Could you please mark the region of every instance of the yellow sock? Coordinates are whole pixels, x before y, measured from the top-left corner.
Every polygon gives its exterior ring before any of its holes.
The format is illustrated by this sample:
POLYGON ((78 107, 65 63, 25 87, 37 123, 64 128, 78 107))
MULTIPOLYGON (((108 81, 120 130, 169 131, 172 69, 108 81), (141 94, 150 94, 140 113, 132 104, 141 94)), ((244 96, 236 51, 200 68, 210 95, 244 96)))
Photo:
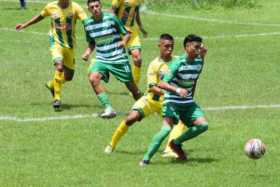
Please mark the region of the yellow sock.
POLYGON ((132 72, 134 81, 136 85, 138 85, 140 81, 141 75, 141 68, 135 65, 133 65, 132 72))
POLYGON ((55 72, 54 81, 53 79, 54 95, 54 99, 56 100, 60 100, 61 96, 61 91, 62 85, 64 81, 64 76, 63 74, 65 73, 56 70, 55 72))
POLYGON ((167 152, 172 151, 170 147, 169 146, 169 142, 174 139, 178 137, 186 130, 186 126, 180 121, 179 122, 177 125, 175 125, 171 132, 169 136, 168 142, 164 151, 165 152, 167 152))
POLYGON ((125 122, 126 121, 122 121, 119 125, 117 129, 115 131, 112 137, 112 139, 110 145, 111 145, 114 150, 116 146, 122 136, 127 132, 128 128, 128 127, 125 122))

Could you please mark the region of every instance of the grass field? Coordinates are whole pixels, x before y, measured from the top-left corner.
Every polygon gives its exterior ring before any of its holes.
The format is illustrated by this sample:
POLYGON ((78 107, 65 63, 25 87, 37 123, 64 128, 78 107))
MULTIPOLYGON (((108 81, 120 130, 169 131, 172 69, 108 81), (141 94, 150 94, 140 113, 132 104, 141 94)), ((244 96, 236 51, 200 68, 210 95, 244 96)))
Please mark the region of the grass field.
MULTIPOLYGON (((149 62, 158 55, 157 38, 164 31, 176 36, 176 45, 175 54, 182 54, 182 39, 189 33, 196 33, 203 36, 208 50, 204 71, 200 79, 196 93, 196 100, 205 109, 209 122, 209 130, 204 134, 184 144, 184 148, 189 154, 189 161, 181 164, 171 159, 161 158, 160 153, 164 147, 153 158, 151 165, 145 168, 139 168, 138 163, 142 158, 153 135, 161 127, 161 117, 151 116, 132 128, 120 143, 116 152, 108 156, 103 151, 113 132, 133 103, 133 99, 126 92, 125 88, 114 79, 109 82, 110 97, 120 116, 110 120, 103 120, 96 116, 102 109, 91 89, 87 79, 87 63, 83 62, 80 57, 86 45, 82 24, 78 24, 78 47, 76 52, 77 64, 75 79, 63 87, 63 112, 54 112, 51 105, 52 100, 49 93, 44 87, 44 83, 53 76, 53 68, 48 49, 48 38, 49 20, 45 20, 21 32, 15 32, 15 25, 30 18, 38 13, 47 1, 27 1, 28 10, 18 10, 18 2, 14 0, 0 0, 0 57, 0 186, 119 186, 249 186, 276 186, 280 186, 280 146, 279 142, 280 106, 280 75, 279 57, 280 53, 279 10, 280 2, 276 0, 259 0, 257 7, 249 9, 242 7, 227 9, 217 7, 209 10, 175 9, 170 6, 165 9, 156 6, 143 13, 143 22, 149 32, 149 38, 143 40, 143 54, 144 66, 142 70, 141 90, 145 89, 145 74, 149 62), (247 140, 255 137, 262 139, 267 146, 267 154, 261 159, 256 161, 250 160, 244 155, 243 146, 247 140)), ((85 7, 84 1, 77 0, 85 7)))

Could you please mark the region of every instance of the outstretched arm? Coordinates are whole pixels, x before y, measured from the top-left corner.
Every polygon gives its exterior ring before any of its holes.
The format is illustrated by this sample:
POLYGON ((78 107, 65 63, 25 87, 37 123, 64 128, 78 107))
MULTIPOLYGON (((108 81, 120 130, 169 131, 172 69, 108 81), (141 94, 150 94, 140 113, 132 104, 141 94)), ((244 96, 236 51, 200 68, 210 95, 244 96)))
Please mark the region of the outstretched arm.
POLYGON ((35 16, 31 19, 28 21, 24 23, 18 24, 16 26, 16 30, 18 30, 18 31, 28 27, 29 26, 41 21, 42 19, 43 21, 44 17, 40 15, 36 15, 38 16, 35 16))
POLYGON ((136 21, 138 25, 140 30, 144 36, 145 37, 149 36, 148 35, 148 33, 144 28, 142 24, 141 18, 140 15, 139 9, 137 9, 136 14, 136 21))

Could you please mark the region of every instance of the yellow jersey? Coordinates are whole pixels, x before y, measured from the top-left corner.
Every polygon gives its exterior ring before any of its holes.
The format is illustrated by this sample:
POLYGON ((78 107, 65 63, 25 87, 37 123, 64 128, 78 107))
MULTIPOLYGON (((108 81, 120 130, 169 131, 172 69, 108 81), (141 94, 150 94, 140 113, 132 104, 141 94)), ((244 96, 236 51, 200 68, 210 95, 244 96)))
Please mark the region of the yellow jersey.
MULTIPOLYGON (((168 62, 166 62, 162 59, 160 57, 156 57, 150 64, 147 71, 147 80, 148 90, 151 86, 158 85, 162 78, 164 74, 168 72, 168 62)), ((163 95, 161 96, 157 95, 152 92, 150 92, 148 91, 147 95, 149 99, 157 100, 158 101, 162 101, 163 99, 163 95)), ((169 62, 170 62, 174 59, 172 58, 169 62)))
POLYGON ((112 8, 113 6, 116 10, 116 14, 125 26, 127 30, 131 31, 131 28, 135 26, 136 26, 134 22, 135 22, 136 13, 138 12, 140 7, 141 3, 143 3, 143 0, 112 0, 112 8))
POLYGON ((58 1, 52 2, 47 4, 43 9, 40 14, 43 18, 44 17, 50 16, 51 20, 51 28, 49 33, 50 37, 50 41, 52 41, 58 43, 61 47, 72 48, 73 48, 76 42, 75 32, 76 24, 77 19, 82 20, 83 20, 87 17, 86 14, 82 8, 77 3, 73 2, 70 0, 70 4, 67 8, 63 9, 58 6, 58 1))

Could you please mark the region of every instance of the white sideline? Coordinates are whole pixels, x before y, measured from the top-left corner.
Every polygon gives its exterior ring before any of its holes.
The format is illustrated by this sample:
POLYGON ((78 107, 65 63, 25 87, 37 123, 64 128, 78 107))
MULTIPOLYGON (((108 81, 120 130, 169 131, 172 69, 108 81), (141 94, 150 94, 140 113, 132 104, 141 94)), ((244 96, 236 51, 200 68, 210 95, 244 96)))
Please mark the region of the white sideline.
MULTIPOLYGON (((262 26, 273 27, 280 27, 280 24, 274 23, 266 23, 248 22, 240 22, 236 21, 224 20, 219 19, 202 17, 187 15, 180 15, 174 14, 162 13, 146 10, 145 13, 150 15, 161 16, 170 17, 188 20, 191 20, 216 23, 225 24, 245 25, 250 26, 259 26, 264 27, 262 26)), ((37 0, 39 1, 31 0, 30 0, 26 2, 29 3, 36 3, 40 4, 44 3, 45 4, 49 2, 51 2, 51 0, 49 1, 45 1, 37 0)), ((0 2, 18 2, 18 0, 0 0, 0 2)))
MULTIPOLYGON (((49 121, 66 120, 82 119, 87 118, 97 118, 98 116, 97 112, 92 114, 87 114, 67 115, 58 116, 38 117, 21 117, 6 115, 0 115, 0 121, 6 121, 25 122, 45 122, 49 121)), ((204 110, 206 111, 217 112, 221 112, 231 110, 241 110, 260 109, 278 109, 280 108, 280 104, 272 104, 270 105, 242 105, 230 106, 210 107, 205 107, 204 110)))
MULTIPOLYGON (((264 33, 250 33, 232 34, 228 35, 222 34, 215 36, 201 36, 205 39, 218 39, 235 38, 241 38, 256 37, 260 37, 273 36, 280 35, 280 32, 268 32, 264 33)), ((47 36, 48 34, 47 32, 43 33, 42 32, 30 31, 24 30, 20 31, 16 31, 14 28, 0 27, 0 31, 15 32, 22 32, 22 33, 38 35, 43 35, 47 36)), ((153 37, 149 37, 147 38, 143 38, 143 40, 150 41, 156 41, 159 39, 154 37, 153 37)), ((179 39, 181 40, 184 38, 182 37, 175 37, 175 39, 179 39)), ((78 40, 81 40, 81 38, 77 37, 78 40)))

